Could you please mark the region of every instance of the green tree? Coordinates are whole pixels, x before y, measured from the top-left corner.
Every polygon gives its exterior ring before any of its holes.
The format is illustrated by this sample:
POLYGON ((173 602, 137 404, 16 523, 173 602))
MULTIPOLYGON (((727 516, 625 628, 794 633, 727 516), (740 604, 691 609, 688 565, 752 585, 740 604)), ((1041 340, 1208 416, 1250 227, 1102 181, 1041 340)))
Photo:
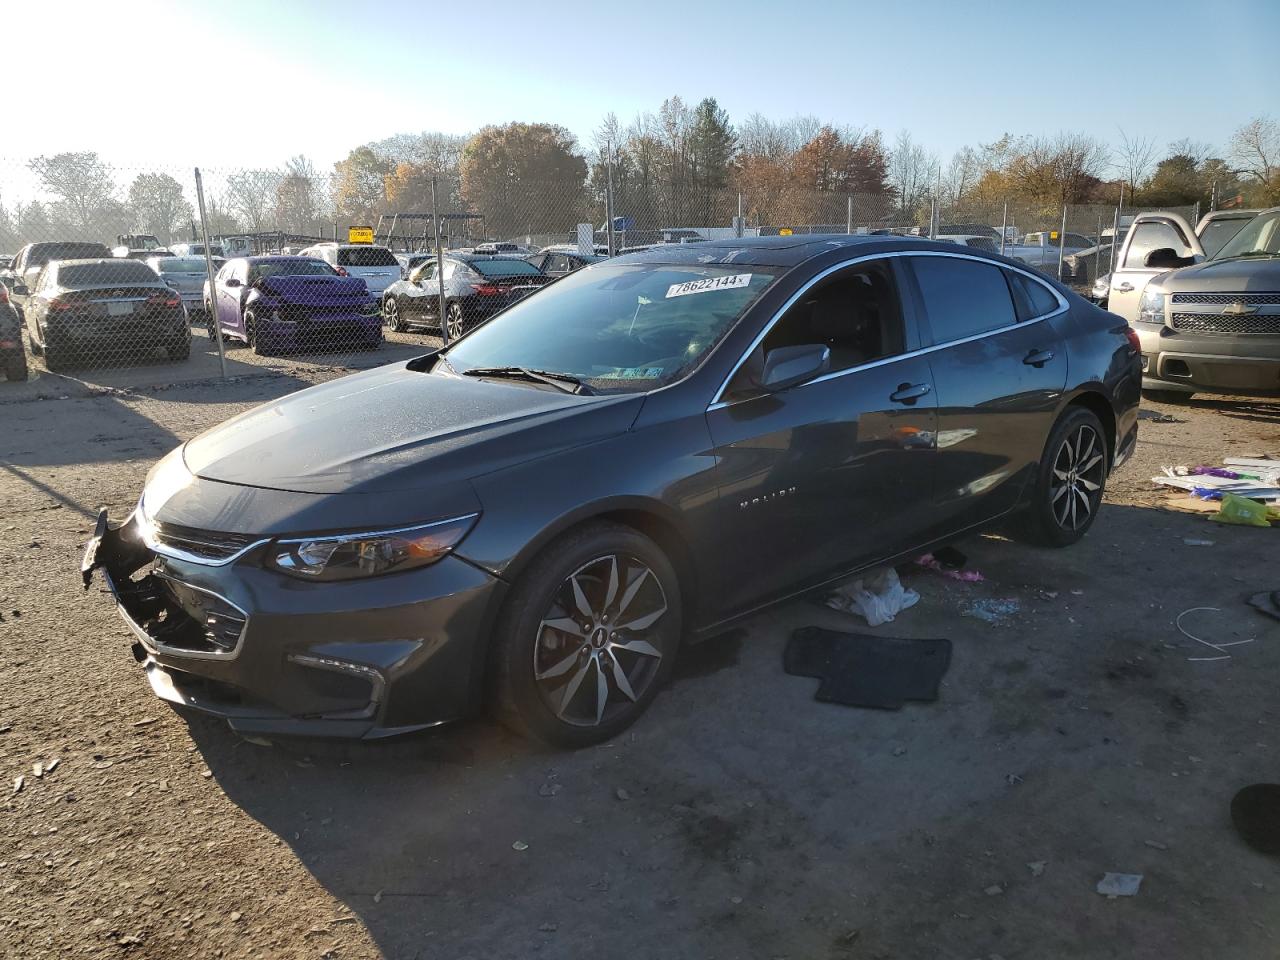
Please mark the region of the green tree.
POLYGON ((333 195, 337 213, 352 223, 372 223, 386 203, 385 180, 395 166, 368 146, 361 146, 351 151, 346 159, 336 163, 333 178, 333 195))
POLYGON ((486 219, 486 229, 495 238, 537 233, 566 233, 584 212, 584 188, 587 172, 586 159, 579 153, 575 138, 563 127, 546 124, 511 123, 504 126, 486 126, 466 143, 460 165, 462 198, 486 219))
POLYGON ((697 206, 692 212, 700 224, 719 223, 733 215, 726 205, 723 211, 717 209, 716 200, 719 195, 724 201, 723 192, 728 185, 731 177, 737 138, 726 111, 720 108, 716 100, 708 96, 694 108, 689 131, 689 159, 691 184, 697 206))
POLYGON ((181 233, 193 216, 191 206, 185 198, 181 184, 167 173, 141 173, 133 180, 128 192, 128 205, 131 210, 135 226, 141 231, 155 235, 165 243, 171 242, 175 233, 181 233))

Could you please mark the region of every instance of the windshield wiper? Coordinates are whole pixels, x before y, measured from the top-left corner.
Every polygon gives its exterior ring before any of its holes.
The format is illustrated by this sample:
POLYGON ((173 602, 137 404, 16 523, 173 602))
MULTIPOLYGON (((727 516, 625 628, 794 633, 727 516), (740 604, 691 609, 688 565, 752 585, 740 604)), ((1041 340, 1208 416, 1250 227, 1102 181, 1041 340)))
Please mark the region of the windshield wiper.
POLYGON ((461 375, 479 377, 523 379, 528 381, 546 383, 564 392, 590 396, 594 392, 578 378, 570 374, 532 369, 518 366, 496 366, 494 367, 476 367, 461 371, 461 375))

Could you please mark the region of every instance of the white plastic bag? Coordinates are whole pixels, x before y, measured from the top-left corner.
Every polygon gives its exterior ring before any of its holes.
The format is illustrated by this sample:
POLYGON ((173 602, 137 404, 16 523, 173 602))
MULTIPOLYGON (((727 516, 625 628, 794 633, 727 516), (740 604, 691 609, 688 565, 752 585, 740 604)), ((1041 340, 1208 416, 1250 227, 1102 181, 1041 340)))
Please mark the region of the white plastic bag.
POLYGON ((920 598, 918 592, 904 588, 894 568, 889 567, 869 577, 856 580, 832 593, 825 602, 828 606, 844 612, 861 614, 872 627, 892 621, 899 612, 916 604, 920 598))

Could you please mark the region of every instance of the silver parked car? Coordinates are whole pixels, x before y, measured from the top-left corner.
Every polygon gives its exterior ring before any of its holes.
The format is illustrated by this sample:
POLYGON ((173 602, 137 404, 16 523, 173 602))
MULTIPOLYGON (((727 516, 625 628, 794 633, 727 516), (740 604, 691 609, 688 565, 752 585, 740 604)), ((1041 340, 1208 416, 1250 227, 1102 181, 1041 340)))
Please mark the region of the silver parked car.
MULTIPOLYGON (((164 256, 148 258, 145 262, 180 296, 189 316, 203 313, 205 306, 203 296, 207 278, 207 267, 204 257, 192 257, 164 256)), ((214 270, 220 269, 225 260, 219 257, 213 257, 214 270)))

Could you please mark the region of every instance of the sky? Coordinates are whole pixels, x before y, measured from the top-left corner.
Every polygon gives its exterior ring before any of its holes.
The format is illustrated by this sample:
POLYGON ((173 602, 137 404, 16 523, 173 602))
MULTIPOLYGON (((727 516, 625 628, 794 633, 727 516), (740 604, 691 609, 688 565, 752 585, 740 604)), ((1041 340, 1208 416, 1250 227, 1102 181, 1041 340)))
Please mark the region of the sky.
POLYGON ((302 152, 324 171, 356 145, 401 132, 469 133, 484 125, 519 120, 559 123, 589 145, 591 133, 610 110, 626 122, 676 93, 691 103, 713 95, 735 120, 757 111, 776 120, 808 113, 837 125, 879 128, 889 141, 903 128, 945 161, 957 148, 1014 135, 1082 131, 1114 143, 1121 131, 1165 145, 1186 136, 1222 149, 1234 129, 1259 114, 1280 114, 1280 0, 1073 0, 1069 3, 1034 0, 827 0, 643 0, 627 3, 425 3, 337 0, 77 0, 15 5, 0 24, 0 90, 34 92, 0 138, 0 182, 30 156, 90 149, 122 168, 237 168, 277 165, 302 152))

